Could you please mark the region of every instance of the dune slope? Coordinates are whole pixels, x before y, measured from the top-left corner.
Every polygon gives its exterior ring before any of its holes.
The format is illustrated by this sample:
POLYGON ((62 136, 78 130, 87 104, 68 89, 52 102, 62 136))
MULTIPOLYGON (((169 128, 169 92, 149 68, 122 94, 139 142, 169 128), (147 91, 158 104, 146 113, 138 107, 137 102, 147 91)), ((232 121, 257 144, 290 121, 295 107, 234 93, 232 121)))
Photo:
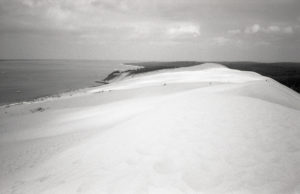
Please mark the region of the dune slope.
POLYGON ((300 95, 271 79, 252 72, 245 72, 229 69, 217 64, 204 64, 206 65, 153 72, 126 78, 81 94, 41 102, 0 108, 0 193, 152 193, 171 194, 183 193, 300 193, 300 95))

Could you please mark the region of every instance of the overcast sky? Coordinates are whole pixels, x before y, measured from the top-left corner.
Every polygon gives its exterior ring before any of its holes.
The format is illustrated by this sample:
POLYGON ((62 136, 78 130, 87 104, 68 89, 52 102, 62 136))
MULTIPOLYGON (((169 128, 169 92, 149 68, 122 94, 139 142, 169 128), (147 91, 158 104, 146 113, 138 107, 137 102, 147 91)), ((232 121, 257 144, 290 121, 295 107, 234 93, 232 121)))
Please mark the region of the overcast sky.
POLYGON ((241 60, 264 61, 300 61, 300 0, 0 0, 0 58, 60 58, 83 59, 123 59, 146 60, 241 60))

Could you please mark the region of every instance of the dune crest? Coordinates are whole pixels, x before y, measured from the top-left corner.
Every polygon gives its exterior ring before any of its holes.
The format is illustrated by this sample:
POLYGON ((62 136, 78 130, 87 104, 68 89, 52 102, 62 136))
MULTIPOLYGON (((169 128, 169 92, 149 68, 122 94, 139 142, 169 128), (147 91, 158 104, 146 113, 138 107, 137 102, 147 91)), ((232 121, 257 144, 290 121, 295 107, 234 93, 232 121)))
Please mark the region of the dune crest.
POLYGON ((154 193, 192 193, 279 193, 292 194, 300 192, 300 140, 300 99, 299 94, 271 79, 252 72, 245 72, 229 69, 217 64, 207 64, 198 66, 157 71, 120 79, 110 84, 91 90, 85 94, 48 101, 0 109, 0 193, 154 193), (44 110, 33 113, 31 110, 44 110))
POLYGON ((190 67, 188 68, 192 69, 196 67, 197 68, 198 66, 199 70, 204 69, 219 68, 224 68, 228 69, 229 68, 221 64, 215 63, 206 63, 199 65, 190 67))

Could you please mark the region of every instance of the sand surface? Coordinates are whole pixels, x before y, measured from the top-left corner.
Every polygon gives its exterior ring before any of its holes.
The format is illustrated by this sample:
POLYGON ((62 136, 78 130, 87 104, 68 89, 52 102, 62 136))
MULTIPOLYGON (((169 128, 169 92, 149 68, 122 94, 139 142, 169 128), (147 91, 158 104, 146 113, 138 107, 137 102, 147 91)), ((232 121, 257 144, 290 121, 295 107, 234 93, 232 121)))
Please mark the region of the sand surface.
POLYGON ((245 72, 229 69, 217 64, 206 64, 201 66, 164 70, 142 74, 117 80, 110 84, 79 93, 43 101, 0 108, 0 193, 27 193, 32 194, 49 193, 89 193, 136 194, 237 193, 278 193, 293 194, 300 193, 300 95, 286 87, 271 79, 252 72, 245 72))

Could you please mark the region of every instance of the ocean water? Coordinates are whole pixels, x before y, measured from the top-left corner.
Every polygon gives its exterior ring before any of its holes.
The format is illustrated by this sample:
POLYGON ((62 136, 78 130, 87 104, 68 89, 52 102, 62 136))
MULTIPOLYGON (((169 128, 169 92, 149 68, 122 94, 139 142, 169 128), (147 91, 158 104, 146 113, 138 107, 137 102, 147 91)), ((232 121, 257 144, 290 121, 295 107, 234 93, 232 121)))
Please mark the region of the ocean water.
POLYGON ((54 95, 78 89, 101 85, 101 84, 94 82, 103 80, 108 74, 115 70, 123 70, 128 69, 131 67, 123 65, 123 61, 110 61, 88 60, 0 60, 0 105, 8 104, 25 101, 30 101, 42 97, 54 95))

